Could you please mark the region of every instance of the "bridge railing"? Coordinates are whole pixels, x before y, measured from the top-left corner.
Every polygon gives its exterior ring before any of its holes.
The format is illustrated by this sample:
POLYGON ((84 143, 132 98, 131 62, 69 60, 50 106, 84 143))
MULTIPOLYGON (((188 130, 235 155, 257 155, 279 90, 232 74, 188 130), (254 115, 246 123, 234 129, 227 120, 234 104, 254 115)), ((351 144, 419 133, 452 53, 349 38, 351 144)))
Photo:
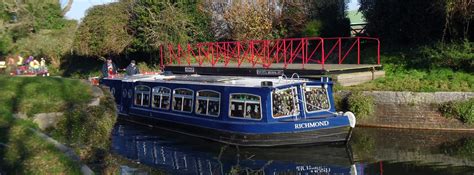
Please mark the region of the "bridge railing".
POLYGON ((160 45, 160 62, 162 67, 167 65, 227 67, 238 67, 245 66, 271 68, 273 64, 282 64, 285 69, 290 65, 300 65, 303 70, 307 64, 317 64, 321 65, 321 69, 324 69, 324 65, 329 63, 334 64, 361 64, 363 60, 361 56, 362 45, 370 45, 370 47, 364 47, 364 52, 376 52, 371 54, 376 57, 376 64, 380 64, 380 42, 378 38, 362 37, 339 37, 329 38, 311 37, 309 38, 295 38, 268 40, 233 41, 223 42, 210 42, 182 44, 174 45, 170 44, 160 45), (348 56, 356 59, 348 60, 348 56))

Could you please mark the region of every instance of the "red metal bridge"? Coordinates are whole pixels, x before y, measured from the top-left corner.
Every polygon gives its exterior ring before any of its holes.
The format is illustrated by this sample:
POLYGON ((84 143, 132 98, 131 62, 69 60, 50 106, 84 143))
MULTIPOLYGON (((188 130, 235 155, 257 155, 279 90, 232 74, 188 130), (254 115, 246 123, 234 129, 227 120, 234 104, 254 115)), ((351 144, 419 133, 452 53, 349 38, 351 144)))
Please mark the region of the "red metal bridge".
POLYGON ((178 44, 176 45, 168 44, 160 46, 160 63, 163 68, 167 69, 189 67, 198 68, 200 67, 229 68, 266 69, 299 70, 315 70, 322 71, 341 70, 374 67, 380 67, 380 42, 378 38, 364 37, 336 37, 330 38, 311 37, 307 38, 297 38, 266 40, 233 41, 225 42, 210 42, 187 44, 178 44))

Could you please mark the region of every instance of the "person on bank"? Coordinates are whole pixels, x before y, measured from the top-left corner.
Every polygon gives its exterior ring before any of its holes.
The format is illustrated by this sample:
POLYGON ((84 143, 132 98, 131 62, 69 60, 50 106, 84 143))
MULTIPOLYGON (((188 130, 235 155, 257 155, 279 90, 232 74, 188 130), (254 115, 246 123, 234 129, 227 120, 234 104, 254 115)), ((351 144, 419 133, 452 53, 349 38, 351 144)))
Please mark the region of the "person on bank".
POLYGON ((135 65, 135 60, 132 60, 130 64, 126 67, 126 75, 131 76, 137 74, 141 73, 140 72, 136 64, 135 65))
POLYGON ((29 68, 32 73, 37 74, 39 71, 40 67, 40 63, 35 59, 31 60, 33 61, 29 61, 29 68))
POLYGON ((13 57, 8 57, 7 66, 6 72, 10 75, 14 75, 16 72, 17 67, 16 62, 13 57))
POLYGON ((102 73, 103 77, 107 77, 116 75, 117 73, 117 69, 116 65, 112 62, 111 58, 107 58, 106 62, 103 64, 102 69, 102 73))

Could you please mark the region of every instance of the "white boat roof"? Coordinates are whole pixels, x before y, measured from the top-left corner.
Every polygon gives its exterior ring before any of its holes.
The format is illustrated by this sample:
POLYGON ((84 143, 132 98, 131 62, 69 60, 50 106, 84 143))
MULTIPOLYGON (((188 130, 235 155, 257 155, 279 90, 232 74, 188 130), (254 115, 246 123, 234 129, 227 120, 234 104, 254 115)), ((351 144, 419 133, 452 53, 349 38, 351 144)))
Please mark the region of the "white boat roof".
POLYGON ((195 74, 189 75, 180 74, 166 75, 158 74, 160 75, 150 75, 138 74, 138 75, 118 77, 110 78, 105 79, 120 80, 127 82, 134 82, 138 81, 145 82, 160 82, 173 83, 192 84, 201 85, 206 84, 218 86, 228 86, 251 87, 261 87, 261 82, 266 81, 272 82, 274 87, 282 86, 297 83, 309 82, 308 79, 297 78, 275 77, 254 77, 232 76, 227 76, 205 75, 199 75, 195 74))

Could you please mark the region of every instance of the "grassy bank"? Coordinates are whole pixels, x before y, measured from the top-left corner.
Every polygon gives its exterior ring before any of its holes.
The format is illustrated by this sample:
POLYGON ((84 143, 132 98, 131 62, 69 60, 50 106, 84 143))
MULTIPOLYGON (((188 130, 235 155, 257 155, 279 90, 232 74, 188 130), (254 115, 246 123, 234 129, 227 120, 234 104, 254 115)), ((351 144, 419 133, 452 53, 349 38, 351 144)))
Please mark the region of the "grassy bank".
POLYGON ((80 174, 79 166, 52 145, 46 142, 34 134, 29 128, 35 125, 28 121, 13 120, 10 116, 2 116, 0 119, 0 143, 5 144, 0 147, 0 167, 0 172, 15 174, 75 174, 80 174))
POLYGON ((114 100, 108 90, 104 90, 105 94, 100 99, 100 104, 97 106, 89 106, 86 104, 73 104, 69 110, 65 112, 64 117, 60 119, 55 129, 49 131, 50 135, 74 149, 84 163, 88 164, 94 171, 103 174, 115 174, 117 166, 114 163, 109 151, 111 145, 110 138, 111 133, 116 122, 116 108, 114 100))
POLYGON ((412 69, 389 63, 383 65, 387 76, 370 82, 359 85, 348 87, 342 87, 342 89, 349 90, 364 90, 395 91, 429 92, 444 91, 460 91, 465 92, 474 91, 474 74, 461 71, 456 71, 445 68, 439 68, 430 70, 420 69, 412 69))
POLYGON ((54 138, 74 149, 84 162, 96 165, 103 169, 108 153, 110 133, 115 122, 115 107, 111 96, 107 93, 102 97, 100 105, 95 107, 86 106, 92 99, 92 90, 90 86, 77 80, 51 77, 12 77, 0 76, 0 158, 0 172, 16 172, 12 174, 29 174, 33 173, 46 174, 76 174, 80 173, 78 165, 60 152, 53 146, 45 142, 34 134, 27 128, 38 128, 32 121, 34 114, 50 112, 65 112, 59 120, 57 126, 46 131, 54 138), (26 113, 27 119, 13 119, 14 113, 26 113))
POLYGON ((345 87, 342 89, 353 90, 379 90, 402 91, 427 92, 444 91, 474 91, 474 53, 472 49, 474 46, 474 42, 465 41, 445 44, 439 43, 431 45, 415 46, 387 46, 382 49, 381 59, 384 71, 386 72, 386 77, 367 83, 351 87, 345 87))
POLYGON ((47 143, 33 133, 28 128, 36 128, 35 124, 28 120, 16 120, 12 117, 14 113, 24 113, 30 116, 36 113, 61 111, 67 109, 68 104, 77 103, 85 103, 91 99, 90 91, 78 81, 67 80, 56 78, 42 78, 38 77, 30 78, 24 78, 0 76, 0 142, 4 146, 0 146, 0 163, 1 171, 10 172, 14 174, 29 174, 33 173, 48 174, 56 174, 60 173, 71 174, 79 174, 79 167, 73 161, 66 157, 52 145, 47 143))

